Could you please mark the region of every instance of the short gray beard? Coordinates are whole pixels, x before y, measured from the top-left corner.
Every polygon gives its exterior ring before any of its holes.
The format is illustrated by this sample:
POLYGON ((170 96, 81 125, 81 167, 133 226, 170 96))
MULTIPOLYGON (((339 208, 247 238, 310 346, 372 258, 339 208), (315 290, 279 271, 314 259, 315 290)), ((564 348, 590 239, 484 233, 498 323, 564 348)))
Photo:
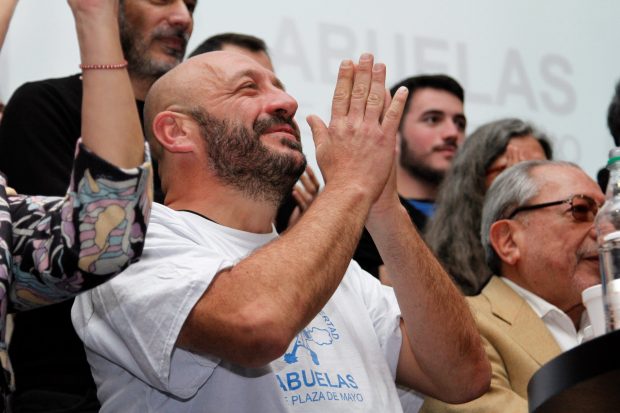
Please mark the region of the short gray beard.
MULTIPOLYGON (((149 59, 148 54, 148 45, 144 38, 140 37, 127 21, 122 2, 119 11, 119 25, 121 44, 124 56, 128 63, 128 71, 133 75, 142 78, 150 78, 157 79, 178 65, 183 60, 184 52, 173 55, 177 60, 174 62, 166 62, 149 59)), ((175 29, 167 29, 171 30, 187 39, 187 35, 183 32, 175 29)))

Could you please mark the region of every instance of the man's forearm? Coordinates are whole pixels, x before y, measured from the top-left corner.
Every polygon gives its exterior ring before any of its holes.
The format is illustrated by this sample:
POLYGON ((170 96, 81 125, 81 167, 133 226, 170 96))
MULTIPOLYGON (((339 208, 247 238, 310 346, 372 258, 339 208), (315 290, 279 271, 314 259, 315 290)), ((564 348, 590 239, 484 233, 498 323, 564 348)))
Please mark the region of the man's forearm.
POLYGON ((449 399, 467 399, 485 389, 489 379, 489 366, 472 316, 463 298, 417 232, 404 208, 396 206, 381 213, 381 217, 369 220, 367 225, 382 257, 397 297, 413 354, 423 376, 416 384, 422 382, 431 387, 420 390, 444 396, 449 399))
POLYGON ((259 249, 253 254, 227 271, 220 273, 213 281, 188 318, 179 338, 178 345, 194 352, 214 354, 229 361, 248 366, 262 365, 280 356, 299 331, 312 320, 333 294, 338 286, 349 264, 360 235, 370 203, 363 194, 327 185, 298 223, 281 237, 259 249), (231 326, 233 319, 238 324, 231 326))

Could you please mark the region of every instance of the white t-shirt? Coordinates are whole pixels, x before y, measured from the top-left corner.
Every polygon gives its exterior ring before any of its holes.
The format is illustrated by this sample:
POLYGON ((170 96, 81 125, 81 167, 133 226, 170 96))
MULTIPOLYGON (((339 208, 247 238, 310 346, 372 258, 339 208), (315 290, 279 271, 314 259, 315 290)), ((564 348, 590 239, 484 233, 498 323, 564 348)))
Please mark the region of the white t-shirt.
MULTIPOLYGON (((255 249, 277 237, 275 231, 270 234, 253 234, 225 227, 188 212, 175 211, 155 203, 152 213, 142 260, 111 281, 77 298, 71 314, 77 333, 85 343, 103 412, 211 412, 218 413, 235 412, 402 412, 394 382, 401 341, 399 308, 392 289, 384 286, 352 262, 339 287, 323 309, 290 345, 285 355, 261 369, 250 369, 232 365, 212 355, 199 355, 174 347, 178 334, 189 313, 218 272, 247 256, 255 249)), ((296 308, 282 308, 288 313, 296 308)))

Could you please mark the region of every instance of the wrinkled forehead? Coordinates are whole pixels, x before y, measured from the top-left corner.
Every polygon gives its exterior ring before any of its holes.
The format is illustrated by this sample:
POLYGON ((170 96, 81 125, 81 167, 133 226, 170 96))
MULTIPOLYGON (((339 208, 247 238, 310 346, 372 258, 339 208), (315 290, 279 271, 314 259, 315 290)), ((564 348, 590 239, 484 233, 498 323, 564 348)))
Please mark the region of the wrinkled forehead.
POLYGON ((575 194, 582 194, 587 195, 598 201, 604 201, 604 196, 597 183, 580 168, 576 166, 547 164, 535 167, 531 172, 538 184, 539 192, 539 196, 551 197, 560 199, 575 194))
POLYGON ((267 81, 279 87, 283 87, 281 83, 277 78, 272 71, 266 68, 255 60, 244 54, 233 51, 216 51, 202 54, 191 59, 200 72, 201 81, 207 86, 221 87, 230 86, 239 81, 245 78, 250 78, 255 81, 267 81))

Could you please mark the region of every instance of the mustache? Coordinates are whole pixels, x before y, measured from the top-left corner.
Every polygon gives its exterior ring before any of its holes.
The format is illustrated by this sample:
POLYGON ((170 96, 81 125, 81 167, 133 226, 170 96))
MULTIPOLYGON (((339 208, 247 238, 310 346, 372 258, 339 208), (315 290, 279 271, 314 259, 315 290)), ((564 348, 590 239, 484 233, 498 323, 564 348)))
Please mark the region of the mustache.
POLYGON ((178 27, 159 27, 154 30, 153 35, 153 39, 173 38, 175 37, 181 40, 184 48, 185 48, 189 40, 190 36, 185 29, 178 27))
POLYGON ((587 259, 595 257, 597 258, 599 257, 598 252, 598 248, 595 246, 585 246, 580 248, 579 248, 576 253, 578 260, 587 259))
POLYGON ((433 147, 433 151, 453 150, 457 150, 458 148, 458 146, 456 142, 447 142, 443 144, 433 147))
POLYGON ((291 117, 282 115, 273 115, 268 118, 261 119, 256 121, 253 126, 254 131, 257 135, 257 136, 261 135, 271 128, 279 126, 284 124, 289 126, 293 129, 293 134, 298 142, 301 142, 300 133, 298 126, 291 117))

